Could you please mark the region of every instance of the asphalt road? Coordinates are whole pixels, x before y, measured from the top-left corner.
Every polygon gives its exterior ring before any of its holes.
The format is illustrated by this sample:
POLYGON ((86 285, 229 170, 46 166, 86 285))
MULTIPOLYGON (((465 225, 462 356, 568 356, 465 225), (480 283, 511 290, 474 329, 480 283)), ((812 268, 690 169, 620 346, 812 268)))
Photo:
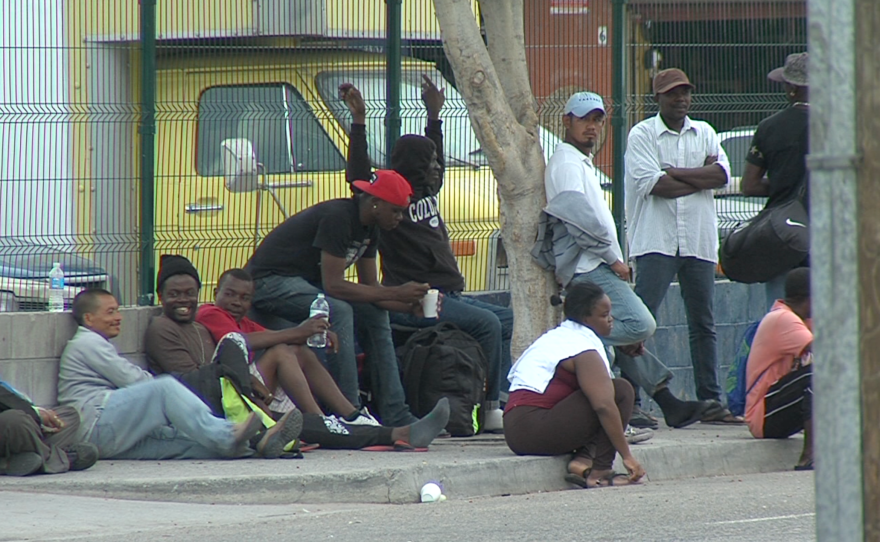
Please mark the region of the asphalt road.
POLYGON ((402 505, 218 505, 145 502, 0 491, 0 542, 23 540, 74 540, 139 542, 161 540, 209 540, 213 542, 304 541, 517 541, 572 540, 801 542, 815 539, 813 473, 780 473, 648 483, 640 487, 576 490, 520 496, 457 500, 453 494, 443 503, 402 505))

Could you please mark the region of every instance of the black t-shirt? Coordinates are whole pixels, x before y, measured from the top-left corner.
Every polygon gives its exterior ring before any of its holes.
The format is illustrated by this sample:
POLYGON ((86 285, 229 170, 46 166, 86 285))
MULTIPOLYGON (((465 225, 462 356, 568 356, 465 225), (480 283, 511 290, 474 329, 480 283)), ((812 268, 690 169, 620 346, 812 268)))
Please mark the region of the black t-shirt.
MULTIPOLYGON (((807 181, 806 155, 809 151, 808 127, 809 121, 809 109, 793 106, 785 109, 763 120, 758 126, 746 158, 748 162, 766 170, 769 183, 769 198, 766 207, 771 207, 795 197, 803 182, 807 181)), ((804 205, 809 205, 806 196, 804 205)))
MULTIPOLYGON (((404 218, 395 229, 383 232, 379 241, 382 270, 382 284, 386 286, 397 286, 409 281, 426 282, 444 292, 457 292, 465 289, 465 283, 452 250, 446 226, 439 211, 438 187, 426 187, 426 175, 430 162, 431 152, 424 153, 425 140, 401 139, 395 147, 397 157, 403 164, 392 164, 393 168, 406 177, 416 195, 404 214, 404 218)), ((372 171, 368 151, 365 126, 354 124, 351 129, 347 175, 349 182, 359 179, 368 179, 372 171)), ((441 165, 445 167, 441 121, 429 119, 425 131, 425 136, 433 142, 441 165)))
POLYGON ((258 247, 246 266, 248 271, 256 278, 272 275, 295 276, 302 277, 317 286, 322 286, 321 269, 321 252, 325 251, 334 257, 345 258, 347 268, 361 258, 376 258, 379 232, 377 226, 365 226, 360 223, 358 202, 357 198, 331 200, 314 205, 289 218, 268 234, 258 247))

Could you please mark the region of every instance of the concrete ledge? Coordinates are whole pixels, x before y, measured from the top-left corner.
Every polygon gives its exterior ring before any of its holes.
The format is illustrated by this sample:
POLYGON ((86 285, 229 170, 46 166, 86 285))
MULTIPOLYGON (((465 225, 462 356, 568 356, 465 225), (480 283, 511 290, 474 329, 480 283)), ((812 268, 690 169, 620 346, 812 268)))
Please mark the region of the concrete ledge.
MULTIPOLYGON (((13 314, 0 314, 0 377, 30 396, 40 406, 52 406, 56 405, 58 360, 66 343, 75 332, 76 325, 69 313, 17 313, 13 314)), ((738 284, 722 280, 716 283, 716 322, 718 341, 719 382, 722 386, 739 341, 748 324, 763 317, 765 305, 763 286, 738 284)), ((647 345, 671 370, 675 376, 670 385, 671 392, 682 398, 694 398, 693 374, 691 367, 686 319, 678 283, 673 283, 657 315, 658 327, 656 335, 647 345)), ((158 307, 130 307, 121 310, 124 318, 121 335, 113 340, 123 355, 145 368, 143 340, 147 325, 152 317, 161 311, 158 307)), ((508 303, 507 297, 502 293, 495 292, 479 296, 489 302, 508 303)), ((646 409, 658 412, 650 400, 645 400, 646 409)))
MULTIPOLYGON (((436 442, 428 453, 383 453, 319 450, 306 454, 305 460, 169 461, 102 461, 90 470, 60 475, 4 479, 4 490, 174 502, 243 504, 326 503, 408 503, 417 501, 420 487, 429 480, 440 480, 449 499, 458 499, 561 490, 571 488, 563 479, 568 457, 518 457, 509 451, 501 436, 488 436, 469 439, 447 439, 436 442)), ((792 469, 802 446, 802 438, 773 441, 752 439, 744 427, 721 427, 698 425, 684 430, 661 429, 653 440, 633 447, 633 452, 647 470, 650 482, 720 475, 741 475, 792 469)), ((623 472, 623 465, 616 465, 617 470, 623 472)))
MULTIPOLYGON (((59 359, 66 344, 76 331, 77 326, 70 313, 20 313, 0 314, 0 378, 30 396, 36 404, 43 406, 53 406, 57 404, 57 384, 59 359)), ((123 355, 138 365, 145 367, 144 346, 144 334, 151 318, 160 312, 159 307, 121 308, 123 318, 122 333, 112 341, 123 355)))

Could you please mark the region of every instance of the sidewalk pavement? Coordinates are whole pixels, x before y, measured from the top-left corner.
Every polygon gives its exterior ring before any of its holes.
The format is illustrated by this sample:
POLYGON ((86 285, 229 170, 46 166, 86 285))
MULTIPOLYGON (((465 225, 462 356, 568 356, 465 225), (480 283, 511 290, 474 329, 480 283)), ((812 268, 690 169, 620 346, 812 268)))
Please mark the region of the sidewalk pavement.
MULTIPOLYGON (((239 504, 328 503, 409 503, 418 501, 420 486, 429 481, 440 481, 449 500, 561 490, 572 487, 563 480, 568 457, 519 457, 510 452, 501 435, 482 435, 470 438, 436 440, 427 453, 317 450, 305 454, 302 460, 276 460, 100 461, 88 471, 18 478, 3 477, 3 490, 156 501, 239 504)), ((717 426, 698 423, 688 428, 673 430, 661 426, 652 440, 632 446, 633 452, 646 469, 649 481, 673 480, 707 476, 740 475, 791 470, 799 455, 803 441, 801 436, 783 440, 754 440, 745 426, 717 426)), ((625 472, 618 456, 616 469, 625 472)))

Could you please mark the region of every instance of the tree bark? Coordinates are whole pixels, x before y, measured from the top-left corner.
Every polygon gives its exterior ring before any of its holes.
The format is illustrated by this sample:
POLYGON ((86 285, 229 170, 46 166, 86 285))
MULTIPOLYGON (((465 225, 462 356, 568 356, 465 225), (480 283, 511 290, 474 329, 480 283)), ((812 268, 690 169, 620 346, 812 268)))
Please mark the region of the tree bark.
POLYGON ((532 261, 530 251, 535 239, 540 211, 546 201, 543 183, 544 159, 537 135, 537 118, 529 82, 523 42, 523 0, 483 0, 489 50, 484 44, 469 0, 434 0, 436 13, 442 33, 444 48, 454 72, 458 88, 466 103, 473 128, 497 180, 502 238, 508 258, 511 296, 515 318, 512 354, 515 359, 536 337, 556 324, 556 311, 549 305, 549 296, 556 292, 555 279, 532 261))

